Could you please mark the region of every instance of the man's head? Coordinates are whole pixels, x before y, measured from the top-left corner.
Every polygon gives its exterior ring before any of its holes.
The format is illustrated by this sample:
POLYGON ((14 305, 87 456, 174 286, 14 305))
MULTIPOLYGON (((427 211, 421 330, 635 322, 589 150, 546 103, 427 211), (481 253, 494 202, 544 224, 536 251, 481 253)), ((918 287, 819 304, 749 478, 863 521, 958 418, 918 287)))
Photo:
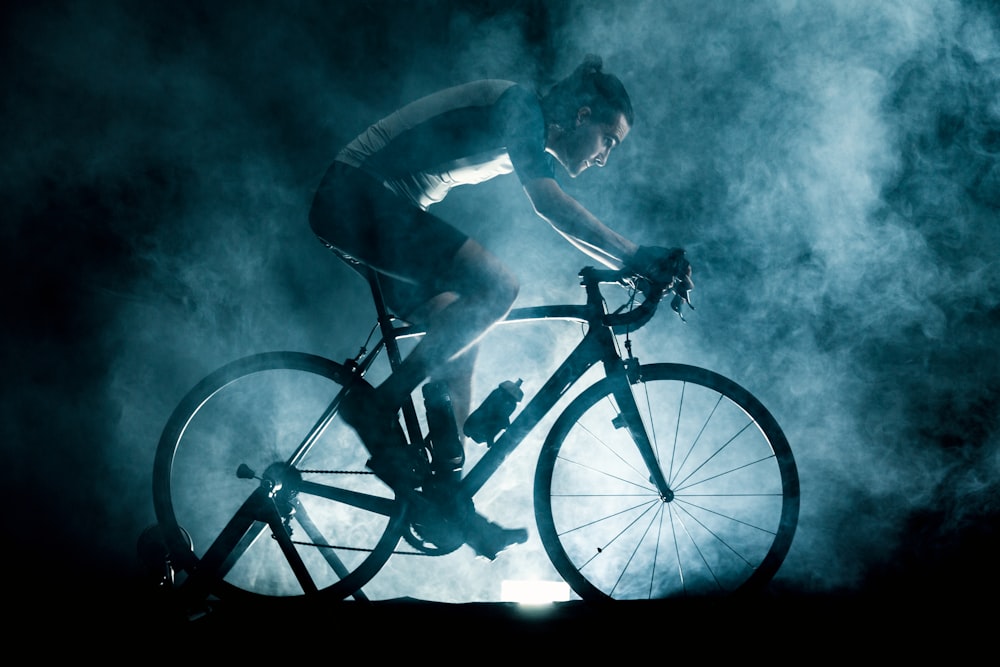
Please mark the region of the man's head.
POLYGON ((546 148, 566 169, 570 176, 575 177, 591 166, 604 166, 612 149, 622 142, 630 130, 634 120, 631 102, 622 82, 615 76, 602 72, 602 60, 596 56, 587 56, 584 61, 570 76, 556 84, 542 99, 542 108, 549 129, 546 148))

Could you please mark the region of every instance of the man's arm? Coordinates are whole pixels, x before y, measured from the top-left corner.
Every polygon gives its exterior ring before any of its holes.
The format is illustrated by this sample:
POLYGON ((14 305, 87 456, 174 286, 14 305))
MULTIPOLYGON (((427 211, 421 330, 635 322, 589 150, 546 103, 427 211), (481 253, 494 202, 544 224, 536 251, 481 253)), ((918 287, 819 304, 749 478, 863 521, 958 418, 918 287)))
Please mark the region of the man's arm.
POLYGON ((535 178, 523 184, 525 191, 537 214, 551 224, 553 228, 584 253, 610 268, 621 269, 632 259, 638 248, 635 244, 609 228, 561 188, 553 178, 535 178))

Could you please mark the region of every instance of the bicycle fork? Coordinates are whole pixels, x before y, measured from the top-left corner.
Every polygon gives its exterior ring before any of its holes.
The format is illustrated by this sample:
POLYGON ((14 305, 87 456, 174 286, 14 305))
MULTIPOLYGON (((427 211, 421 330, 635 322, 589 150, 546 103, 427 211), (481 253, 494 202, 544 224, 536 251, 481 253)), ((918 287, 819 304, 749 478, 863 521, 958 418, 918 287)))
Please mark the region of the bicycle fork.
POLYGON ((609 382, 613 383, 613 393, 619 414, 612 421, 613 427, 627 429, 649 473, 649 480, 654 484, 661 499, 665 502, 673 501, 674 495, 660 465, 653 440, 642 418, 632 387, 640 384, 642 371, 638 358, 633 356, 631 341, 626 339, 627 358, 623 359, 614 349, 613 336, 607 328, 594 329, 599 349, 605 350, 601 359, 609 382))
POLYGON ((614 391, 614 396, 620 413, 611 421, 615 427, 627 429, 641 456, 650 475, 650 480, 656 487, 661 499, 665 502, 673 501, 674 495, 664 474, 655 450, 655 444, 652 440, 642 419, 635 396, 631 388, 633 384, 629 379, 629 375, 623 370, 615 374, 619 379, 615 381, 618 386, 614 391))

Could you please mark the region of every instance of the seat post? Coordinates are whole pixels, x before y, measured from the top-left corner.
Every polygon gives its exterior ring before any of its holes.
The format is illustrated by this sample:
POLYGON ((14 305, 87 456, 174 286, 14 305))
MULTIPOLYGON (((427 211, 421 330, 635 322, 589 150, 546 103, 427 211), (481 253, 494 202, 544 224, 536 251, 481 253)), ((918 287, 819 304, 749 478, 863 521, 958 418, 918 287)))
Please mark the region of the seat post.
MULTIPOLYGON (((390 313, 386 304, 380 282, 378 273, 370 267, 366 267, 366 276, 371 289, 381 335, 390 364, 392 373, 402 364, 402 357, 396 337, 393 322, 394 316, 390 313)), ((401 407, 407 431, 410 437, 410 442, 418 445, 422 445, 423 438, 413 399, 407 400, 401 407)))
POLYGON ((370 286, 376 311, 379 327, 389 358, 393 371, 401 364, 402 360, 393 325, 393 316, 389 311, 385 301, 378 274, 368 266, 366 276, 370 286))

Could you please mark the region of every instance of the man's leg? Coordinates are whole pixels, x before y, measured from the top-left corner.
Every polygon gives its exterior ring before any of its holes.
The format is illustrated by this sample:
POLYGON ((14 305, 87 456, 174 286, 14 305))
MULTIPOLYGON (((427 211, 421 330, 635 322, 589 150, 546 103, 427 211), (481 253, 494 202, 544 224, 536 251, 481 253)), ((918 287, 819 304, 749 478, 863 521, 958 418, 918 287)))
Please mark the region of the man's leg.
POLYGON ((493 324, 504 317, 517 297, 517 279, 482 246, 439 218, 390 194, 376 178, 337 162, 329 169, 316 193, 309 221, 317 236, 344 257, 348 256, 381 274, 394 299, 387 298, 396 314, 421 324, 427 333, 401 366, 376 390, 356 399, 366 425, 384 425, 369 440, 398 440, 392 434, 397 409, 430 374, 439 372, 452 391, 458 419, 464 420, 468 407, 474 344, 493 324))
MULTIPOLYGON (((454 390, 458 416, 463 421, 469 410, 469 387, 475 355, 474 346, 485 333, 508 313, 518 293, 517 281, 501 262, 453 227, 430 214, 388 195, 380 183, 356 170, 334 164, 318 190, 309 216, 312 229, 324 242, 389 278, 417 287, 429 305, 425 310, 425 336, 388 380, 371 392, 352 392, 347 399, 356 405, 344 407, 344 418, 358 429, 373 455, 370 465, 388 481, 394 477, 402 484, 393 455, 405 455, 406 447, 393 448, 391 443, 404 442, 396 410, 431 373, 440 373, 454 390), (377 464, 378 457, 387 455, 383 465, 377 464)), ((455 494, 456 517, 465 525, 468 543, 479 553, 491 559, 506 546, 527 540, 526 530, 505 530, 476 513, 470 499, 462 500, 455 494)))
POLYGON ((373 409, 385 413, 394 413, 421 383, 435 372, 442 371, 445 379, 459 388, 460 413, 468 414, 468 384, 475 357, 474 346, 490 328, 508 313, 516 298, 518 290, 517 280, 499 260, 489 253, 476 241, 469 239, 459 249, 444 275, 437 280, 449 289, 434 299, 434 303, 426 311, 426 334, 397 370, 378 387, 373 398, 379 404, 373 409))
MULTIPOLYGON (((503 265, 472 239, 461 246, 443 280, 449 289, 407 315, 408 319, 425 326, 427 333, 398 369, 376 389, 377 409, 394 419, 396 410, 427 377, 447 383, 459 432, 470 411, 472 371, 477 357, 477 343, 488 330, 508 313, 517 295, 517 281, 503 265)), ((460 496, 452 485, 459 477, 446 479, 432 492, 439 496, 440 507, 462 528, 467 543, 480 555, 492 560, 506 547, 527 541, 529 535, 525 529, 506 529, 491 522, 476 511, 471 499, 460 496)), ((460 435, 459 442, 453 444, 463 447, 460 435)))
POLYGON ((478 356, 478 345, 475 345, 445 364, 442 368, 432 374, 432 379, 444 383, 447 387, 452 400, 452 404, 457 426, 460 433, 471 410, 472 376, 478 356))

